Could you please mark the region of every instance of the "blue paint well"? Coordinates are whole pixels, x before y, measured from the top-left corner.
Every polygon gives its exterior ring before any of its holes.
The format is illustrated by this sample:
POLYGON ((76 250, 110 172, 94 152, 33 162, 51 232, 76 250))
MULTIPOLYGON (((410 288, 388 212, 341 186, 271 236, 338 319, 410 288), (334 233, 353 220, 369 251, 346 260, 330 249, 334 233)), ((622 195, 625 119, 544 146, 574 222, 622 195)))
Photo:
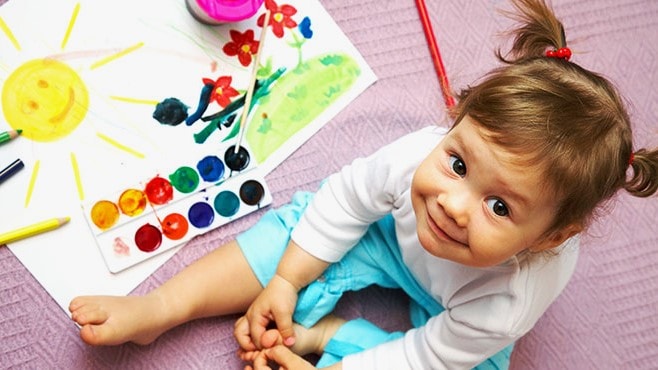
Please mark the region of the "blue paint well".
POLYGON ((204 181, 209 182, 215 182, 222 178, 224 173, 225 169, 224 163, 216 156, 207 156, 197 163, 197 169, 204 181))

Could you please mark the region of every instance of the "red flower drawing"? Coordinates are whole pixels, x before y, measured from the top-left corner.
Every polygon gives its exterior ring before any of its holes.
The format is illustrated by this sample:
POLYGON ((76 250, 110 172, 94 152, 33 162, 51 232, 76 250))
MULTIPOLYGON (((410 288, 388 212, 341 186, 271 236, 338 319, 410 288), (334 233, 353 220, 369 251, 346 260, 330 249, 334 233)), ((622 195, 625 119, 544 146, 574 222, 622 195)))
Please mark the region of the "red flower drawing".
POLYGON ((213 84, 213 90, 210 97, 210 102, 215 101, 223 108, 227 106, 231 103, 231 98, 239 95, 238 91, 231 87, 232 80, 232 76, 221 76, 215 81, 207 78, 203 78, 204 85, 213 84))
POLYGON ((254 40, 254 31, 250 29, 242 33, 235 30, 230 30, 230 35, 232 40, 224 45, 223 48, 224 53, 229 56, 237 56, 240 62, 244 67, 249 66, 252 60, 252 56, 258 52, 259 45, 259 41, 254 40))
MULTIPOLYGON (((280 6, 273 0, 265 0, 265 6, 271 12, 270 24, 272 28, 272 32, 279 38, 282 38, 284 33, 284 27, 291 29, 297 27, 297 22, 290 17, 297 13, 297 9, 289 4, 284 4, 280 6)), ((264 23, 265 14, 262 14, 257 21, 258 26, 262 27, 264 23)))

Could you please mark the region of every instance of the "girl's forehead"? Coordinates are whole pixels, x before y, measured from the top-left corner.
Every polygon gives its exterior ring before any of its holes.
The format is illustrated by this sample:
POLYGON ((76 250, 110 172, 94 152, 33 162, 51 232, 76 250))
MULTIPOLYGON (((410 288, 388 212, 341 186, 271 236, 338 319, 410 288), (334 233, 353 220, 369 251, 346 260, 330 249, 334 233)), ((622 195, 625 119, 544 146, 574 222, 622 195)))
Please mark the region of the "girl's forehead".
POLYGON ((544 164, 537 156, 535 152, 530 149, 530 145, 514 148, 503 145, 502 142, 519 142, 518 137, 515 141, 503 137, 507 135, 511 136, 515 134, 514 132, 504 133, 499 133, 491 131, 481 125, 469 116, 465 115, 459 124, 455 124, 450 130, 448 135, 457 140, 462 142, 465 147, 479 147, 480 151, 486 151, 498 161, 526 169, 532 168, 536 170, 543 168, 544 164))

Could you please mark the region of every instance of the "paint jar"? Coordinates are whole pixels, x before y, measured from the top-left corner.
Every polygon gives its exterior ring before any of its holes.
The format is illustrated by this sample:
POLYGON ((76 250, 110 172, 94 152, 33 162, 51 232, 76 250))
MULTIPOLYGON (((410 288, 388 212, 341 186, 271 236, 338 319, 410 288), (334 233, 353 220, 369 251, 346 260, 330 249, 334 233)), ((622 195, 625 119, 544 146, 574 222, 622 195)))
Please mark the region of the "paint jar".
POLYGON ((249 18, 255 14, 262 4, 264 0, 186 0, 186 6, 191 15, 197 20, 202 23, 210 25, 217 25, 225 23, 238 22, 249 18))

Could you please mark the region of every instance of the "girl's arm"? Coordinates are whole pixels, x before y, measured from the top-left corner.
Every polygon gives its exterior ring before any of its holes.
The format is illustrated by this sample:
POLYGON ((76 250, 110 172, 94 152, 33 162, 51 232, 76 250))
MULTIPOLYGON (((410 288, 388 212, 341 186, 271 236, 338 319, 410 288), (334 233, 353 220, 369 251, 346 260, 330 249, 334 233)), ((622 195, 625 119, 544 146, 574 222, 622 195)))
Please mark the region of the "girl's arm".
POLYGON ((251 351, 262 348, 260 341, 261 336, 266 330, 268 325, 274 321, 286 345, 291 346, 294 342, 294 332, 292 326, 292 317, 297 301, 299 290, 307 285, 319 276, 327 268, 328 263, 313 256, 304 250, 291 240, 278 266, 276 274, 252 304, 245 315, 246 320, 241 320, 236 324, 235 336, 243 350, 251 351))

